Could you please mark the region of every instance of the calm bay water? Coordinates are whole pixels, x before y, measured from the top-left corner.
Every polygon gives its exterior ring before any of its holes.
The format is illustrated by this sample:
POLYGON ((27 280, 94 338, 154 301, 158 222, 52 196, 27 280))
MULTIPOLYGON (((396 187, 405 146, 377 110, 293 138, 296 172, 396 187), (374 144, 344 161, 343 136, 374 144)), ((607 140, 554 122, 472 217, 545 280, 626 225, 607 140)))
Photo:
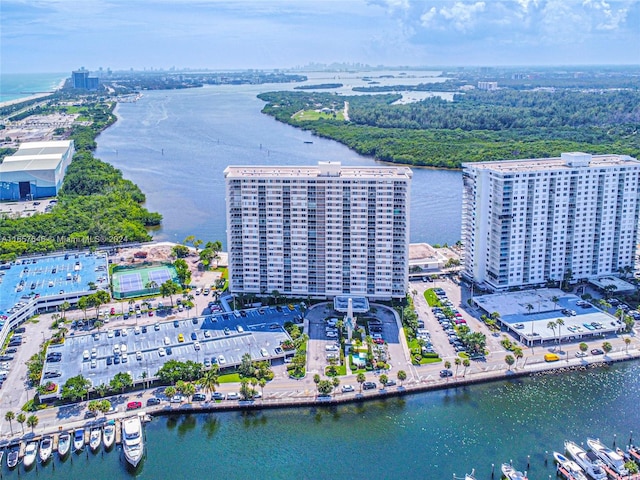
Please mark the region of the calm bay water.
MULTIPOLYGON (((277 85, 214 86, 187 90, 146 92, 139 102, 121 104, 117 107, 118 121, 99 137, 96 156, 122 170, 125 176, 140 186, 147 196, 147 207, 164 215, 163 228, 154 235, 157 240, 181 241, 191 233, 204 240, 221 240, 226 244, 226 221, 224 203, 224 169, 229 165, 315 165, 320 161, 339 161, 346 165, 373 165, 372 159, 358 155, 337 142, 315 137, 309 133, 283 124, 259 112, 265 104, 255 96, 264 91, 291 89, 293 84, 277 85)), ((411 242, 453 243, 460 239, 460 223, 462 182, 460 172, 414 168, 411 211, 411 242)))
MULTIPOLYGON (((478 480, 491 479, 491 465, 513 460, 514 465, 524 470, 530 454, 529 479, 542 480, 555 473, 550 455, 553 450, 562 451, 565 438, 586 443, 586 436, 597 436, 611 446, 616 434, 619 447, 629 442, 630 432, 640 436, 640 418, 637 414, 637 400, 640 396, 640 363, 627 363, 609 368, 568 374, 497 382, 468 388, 412 395, 407 397, 338 407, 273 410, 244 414, 238 412, 158 417, 146 426, 147 457, 137 472, 127 469, 119 449, 103 455, 74 455, 73 459, 39 468, 39 474, 51 479, 122 478, 133 476, 143 479, 173 478, 280 479, 331 479, 358 476, 373 479, 417 478, 426 479, 451 479, 453 473, 461 475, 475 467, 478 480)), ((3 465, 6 478, 18 478, 16 471, 9 474, 3 465)))

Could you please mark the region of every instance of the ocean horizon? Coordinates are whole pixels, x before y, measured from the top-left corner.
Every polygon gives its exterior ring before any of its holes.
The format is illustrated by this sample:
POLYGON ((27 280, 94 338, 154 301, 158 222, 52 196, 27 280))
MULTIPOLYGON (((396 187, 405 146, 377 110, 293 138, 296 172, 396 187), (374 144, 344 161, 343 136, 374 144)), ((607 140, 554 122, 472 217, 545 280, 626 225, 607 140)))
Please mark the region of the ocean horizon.
POLYGON ((64 79, 71 77, 71 72, 63 73, 50 73, 4 73, 0 74, 0 103, 29 97, 37 93, 47 92, 55 90, 64 79))

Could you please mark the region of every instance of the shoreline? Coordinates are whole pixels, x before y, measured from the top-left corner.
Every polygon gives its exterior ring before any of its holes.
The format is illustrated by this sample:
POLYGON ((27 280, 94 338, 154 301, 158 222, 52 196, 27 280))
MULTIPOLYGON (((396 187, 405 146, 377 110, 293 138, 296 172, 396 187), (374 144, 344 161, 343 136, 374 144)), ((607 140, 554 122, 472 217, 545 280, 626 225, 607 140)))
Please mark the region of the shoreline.
MULTIPOLYGON (((0 447, 6 448, 24 441, 32 441, 46 435, 51 435, 81 427, 86 428, 103 425, 109 420, 120 420, 135 415, 164 416, 191 414, 208 414, 217 412, 254 411, 293 408, 335 407, 342 405, 375 401, 436 391, 463 388, 471 386, 527 377, 550 375, 561 375, 573 372, 607 368, 617 363, 636 361, 640 360, 640 350, 632 349, 628 352, 622 351, 612 352, 601 359, 590 361, 584 358, 574 358, 561 364, 540 362, 529 364, 518 369, 480 372, 449 378, 430 380, 408 380, 401 386, 390 389, 379 389, 365 393, 360 392, 348 393, 334 393, 328 398, 312 394, 299 398, 269 398, 269 394, 258 400, 223 401, 215 401, 182 403, 175 407, 165 399, 162 404, 150 407, 145 405, 140 409, 120 411, 110 415, 91 419, 83 418, 52 425, 43 425, 34 431, 21 435, 5 434, 0 442, 0 447)), ((123 398, 122 405, 130 401, 143 401, 146 393, 155 396, 153 392, 162 387, 156 387, 113 397, 123 398)), ((82 410, 86 401, 82 401, 52 408, 56 409, 76 406, 82 410)), ((349 375, 345 377, 355 379, 355 375, 349 375)), ((52 410, 44 409, 39 412, 52 410)), ((107 400, 112 397, 103 397, 107 400)))
POLYGON ((16 99, 0 102, 0 109, 5 107, 27 102, 52 95, 56 93, 63 88, 68 78, 63 78, 52 91, 48 92, 43 92, 30 95, 26 97, 21 97, 16 99))

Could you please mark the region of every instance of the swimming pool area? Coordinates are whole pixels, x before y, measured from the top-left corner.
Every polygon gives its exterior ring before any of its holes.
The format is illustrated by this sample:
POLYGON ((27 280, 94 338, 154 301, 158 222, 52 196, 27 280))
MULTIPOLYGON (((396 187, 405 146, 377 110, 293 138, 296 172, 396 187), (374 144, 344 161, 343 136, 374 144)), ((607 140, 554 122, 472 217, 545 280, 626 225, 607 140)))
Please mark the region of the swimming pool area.
POLYGON ((10 263, 0 266, 0 318, 4 320, 20 309, 21 305, 27 303, 36 298, 58 296, 83 292, 90 290, 89 284, 93 283, 99 288, 108 288, 108 274, 107 255, 102 252, 83 252, 81 253, 70 253, 39 257, 22 258, 10 263))

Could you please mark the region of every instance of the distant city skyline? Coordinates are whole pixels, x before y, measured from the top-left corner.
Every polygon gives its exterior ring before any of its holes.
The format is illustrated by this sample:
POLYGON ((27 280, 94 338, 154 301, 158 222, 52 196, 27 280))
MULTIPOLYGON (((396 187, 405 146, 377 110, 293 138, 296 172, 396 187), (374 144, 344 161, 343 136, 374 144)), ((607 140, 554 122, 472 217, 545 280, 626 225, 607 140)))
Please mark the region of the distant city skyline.
POLYGON ((3 0, 0 16, 1 69, 3 73, 22 73, 70 71, 83 66, 92 71, 100 67, 114 69, 249 69, 293 68, 313 63, 356 63, 393 66, 490 65, 627 65, 640 63, 640 2, 636 0, 420 0, 306 0, 234 0, 17 0, 3 0))

